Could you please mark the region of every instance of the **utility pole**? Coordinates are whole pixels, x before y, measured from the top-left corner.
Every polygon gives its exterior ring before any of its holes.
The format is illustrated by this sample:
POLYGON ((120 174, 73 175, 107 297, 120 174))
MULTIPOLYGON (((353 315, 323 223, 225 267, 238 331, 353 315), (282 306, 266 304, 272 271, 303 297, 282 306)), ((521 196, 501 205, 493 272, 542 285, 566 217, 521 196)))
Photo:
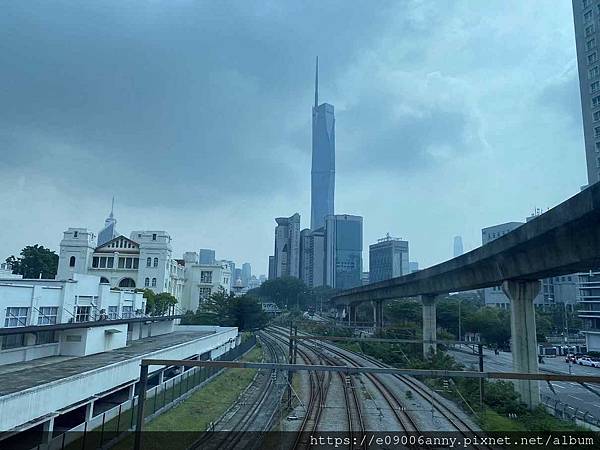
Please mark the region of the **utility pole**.
MULTIPOLYGON (((288 381, 287 392, 287 397, 288 409, 291 409, 292 391, 292 371, 288 369, 287 383, 288 381)), ((288 351, 288 363, 292 365, 293 355, 293 342, 292 338, 293 326, 293 322, 290 320, 289 342, 288 351)))
POLYGON ((463 340, 461 338, 461 305, 462 299, 459 298, 458 301, 458 341, 459 341, 463 340))
MULTIPOLYGON (((484 379, 480 377, 479 381, 480 399, 480 408, 483 413, 484 409, 484 379)), ((483 356, 483 347, 481 343, 478 344, 479 364, 479 371, 482 372, 484 371, 483 356)))

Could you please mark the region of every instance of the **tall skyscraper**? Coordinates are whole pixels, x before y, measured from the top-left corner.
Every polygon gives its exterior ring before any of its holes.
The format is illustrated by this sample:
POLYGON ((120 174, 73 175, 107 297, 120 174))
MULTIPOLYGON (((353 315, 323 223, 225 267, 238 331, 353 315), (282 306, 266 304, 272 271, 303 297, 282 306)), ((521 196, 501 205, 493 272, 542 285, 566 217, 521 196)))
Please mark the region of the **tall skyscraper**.
POLYGON ((331 215, 326 217, 325 238, 325 284, 336 289, 348 289, 362 285, 362 247, 363 235, 362 230, 363 220, 362 216, 346 215, 331 215))
POLYGON ((594 184, 600 180, 600 41, 599 29, 600 25, 600 0, 572 0, 573 7, 577 60, 579 72, 579 78, 586 160, 588 179, 588 184, 594 184))
POLYGON ((277 224, 275 231, 275 244, 272 268, 270 260, 270 271, 273 270, 273 278, 278 278, 288 276, 299 278, 300 252, 300 215, 297 213, 289 217, 281 217, 275 219, 277 224))
MULTIPOLYGON (((590 185, 600 181, 600 29, 600 0, 572 0, 573 11, 582 113, 588 183, 590 185)), ((600 313, 600 267, 585 273, 580 273, 578 277, 579 294, 582 310, 580 317, 584 323, 584 331, 588 350, 600 351, 600 321, 596 318, 600 313)))
POLYGON ((105 225, 103 229, 98 232, 97 245, 100 246, 118 236, 118 233, 116 229, 116 225, 117 221, 114 217, 114 196, 112 199, 111 211, 108 218, 105 221, 105 225))
POLYGON ((244 286, 248 286, 250 280, 252 276, 251 266, 250 263, 243 263, 242 266, 241 272, 241 276, 242 282, 244 286))
POLYGON ((200 249, 199 252, 199 263, 202 264, 215 264, 215 250, 211 249, 200 249))
POLYGON ((324 272, 325 250, 325 231, 323 227, 316 230, 303 229, 301 233, 300 244, 300 277, 309 288, 324 286, 324 272))
POLYGON ((456 236, 454 237, 453 248, 453 256, 456 257, 461 256, 464 252, 463 244, 461 236, 456 236))
POLYGON ((335 169, 335 121, 334 106, 328 103, 318 104, 318 58, 317 56, 315 79, 315 101, 312 113, 312 159, 311 182, 311 231, 325 226, 325 217, 334 213, 335 169))
POLYGON ((389 234, 385 237, 378 240, 378 242, 369 246, 369 282, 372 283, 408 274, 410 272, 409 263, 409 242, 389 236, 389 234))

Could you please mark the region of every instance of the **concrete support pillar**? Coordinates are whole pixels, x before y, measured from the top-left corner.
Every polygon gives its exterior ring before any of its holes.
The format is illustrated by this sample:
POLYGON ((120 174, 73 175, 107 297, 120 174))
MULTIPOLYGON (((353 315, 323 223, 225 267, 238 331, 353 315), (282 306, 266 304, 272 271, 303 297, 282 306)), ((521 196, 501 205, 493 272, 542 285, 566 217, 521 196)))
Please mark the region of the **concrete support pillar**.
POLYGON ((162 385, 162 384, 164 381, 164 370, 162 370, 159 372, 158 379, 158 385, 162 385))
POLYGON ((383 327, 383 301, 379 300, 374 302, 374 306, 375 324, 376 331, 381 331, 383 327))
POLYGON ((85 420, 86 422, 91 420, 93 416, 94 402, 96 401, 92 400, 91 402, 86 405, 85 416, 85 420))
POLYGON ((356 305, 349 305, 349 323, 350 325, 354 324, 355 327, 356 325, 356 321, 357 309, 358 309, 356 305))
POLYGON ((131 400, 134 398, 135 394, 135 384, 131 384, 133 385, 130 385, 128 395, 128 399, 131 400))
MULTIPOLYGON (((436 307, 436 295, 421 295, 422 304, 423 324, 423 340, 428 341, 437 340, 436 307)), ((425 358, 429 357, 432 351, 435 353, 437 349, 437 344, 429 342, 423 342, 423 353, 425 358)))
POLYGON ((53 417, 48 420, 48 421, 44 422, 42 432, 43 430, 43 437, 42 441, 43 443, 47 443, 52 439, 54 427, 54 417, 53 417))
MULTIPOLYGON (((511 301, 511 347, 514 372, 538 373, 538 365, 535 318, 534 299, 540 291, 540 282, 527 280, 508 280, 503 283, 502 288, 511 301)), ((539 382, 535 380, 515 380, 515 387, 524 403, 531 409, 535 408, 540 402, 540 395, 539 382)))

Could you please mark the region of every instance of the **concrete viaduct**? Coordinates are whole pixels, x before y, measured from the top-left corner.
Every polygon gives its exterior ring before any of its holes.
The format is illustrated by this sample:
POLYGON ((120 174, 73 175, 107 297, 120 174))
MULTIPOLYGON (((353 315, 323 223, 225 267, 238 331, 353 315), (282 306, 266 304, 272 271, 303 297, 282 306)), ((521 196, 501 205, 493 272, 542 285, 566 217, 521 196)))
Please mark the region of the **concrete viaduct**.
MULTIPOLYGON (((423 304, 423 340, 430 341, 436 340, 436 299, 439 295, 500 285, 511 302, 511 315, 512 353, 514 370, 518 372, 538 373, 535 319, 533 300, 540 290, 540 279, 590 270, 600 267, 600 183, 597 183, 504 236, 463 255, 415 273, 344 291, 332 298, 334 305, 348 307, 350 320, 357 304, 369 302, 373 305, 376 327, 382 327, 383 300, 420 297, 423 304)), ((516 387, 523 401, 531 407, 536 407, 540 398, 538 381, 516 381, 516 387)), ((427 355, 432 347, 435 352, 435 343, 424 343, 424 351, 427 355)))

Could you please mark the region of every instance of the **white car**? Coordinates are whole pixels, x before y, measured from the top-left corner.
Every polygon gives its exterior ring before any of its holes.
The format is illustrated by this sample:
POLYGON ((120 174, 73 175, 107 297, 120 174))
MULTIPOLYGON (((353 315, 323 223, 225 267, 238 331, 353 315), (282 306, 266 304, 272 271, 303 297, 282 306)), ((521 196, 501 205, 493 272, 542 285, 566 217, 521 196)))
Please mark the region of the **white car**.
POLYGON ((580 365, 594 367, 600 367, 600 361, 595 361, 588 357, 581 357, 576 360, 576 363, 580 365))

